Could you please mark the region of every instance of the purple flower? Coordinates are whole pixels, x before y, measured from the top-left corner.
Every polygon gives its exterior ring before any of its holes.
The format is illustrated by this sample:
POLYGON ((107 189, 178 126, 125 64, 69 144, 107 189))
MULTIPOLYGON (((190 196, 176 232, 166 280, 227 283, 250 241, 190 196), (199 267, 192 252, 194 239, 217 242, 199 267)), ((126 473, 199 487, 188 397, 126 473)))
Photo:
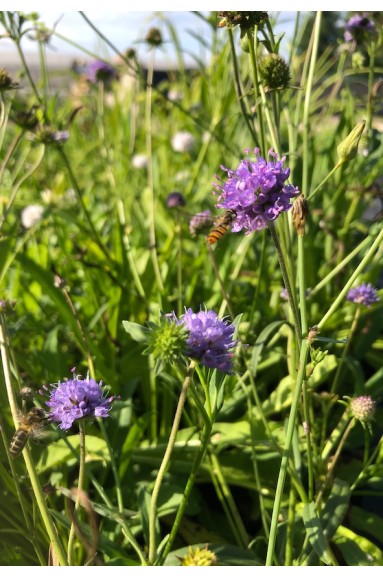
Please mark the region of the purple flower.
POLYGON ((186 341, 187 347, 186 353, 188 356, 196 359, 209 368, 215 368, 228 373, 232 373, 233 369, 232 358, 234 354, 229 351, 236 346, 237 340, 233 339, 235 328, 233 324, 218 318, 217 314, 213 310, 194 312, 189 308, 181 318, 178 323, 183 323, 190 333, 186 341))
POLYGON ((360 43, 374 31, 375 31, 375 23, 366 16, 360 15, 353 15, 349 20, 346 25, 344 37, 347 42, 354 40, 358 43, 360 43))
POLYGON ((377 296, 376 289, 370 284, 361 284, 361 285, 351 289, 349 291, 347 294, 346 299, 357 304, 362 304, 368 306, 380 300, 377 296))
POLYGON ((184 197, 181 192, 174 191, 167 196, 166 202, 166 206, 169 208, 174 208, 178 207, 185 206, 186 202, 185 198, 184 197))
POLYGON ((109 64, 105 62, 99 60, 95 60, 88 65, 87 72, 87 79, 92 83, 96 83, 99 81, 108 82, 112 80, 117 76, 117 72, 115 68, 109 64))
MULTIPOLYGON (((50 417, 52 421, 60 422, 60 428, 65 430, 70 429, 74 421, 89 417, 99 417, 104 418, 109 416, 109 412, 114 396, 108 398, 104 397, 102 389, 102 382, 98 383, 92 378, 80 379, 79 376, 73 375, 73 379, 66 380, 57 384, 51 384, 50 399, 45 403, 50 409, 50 417)), ((48 390, 47 386, 43 386, 45 390, 48 390)), ((41 389, 40 393, 44 393, 41 389)))
MULTIPOLYGON (((232 226, 232 231, 237 232, 245 228, 248 233, 254 230, 260 230, 265 228, 269 221, 273 221, 283 212, 291 209, 290 199, 300 193, 298 188, 292 185, 284 185, 290 174, 290 168, 283 168, 285 157, 278 160, 277 154, 271 149, 268 154, 276 160, 267 161, 259 155, 259 149, 255 148, 254 152, 257 158, 256 162, 242 159, 235 171, 222 166, 220 167, 229 175, 226 183, 217 177, 220 182, 214 184, 220 192, 217 207, 227 209, 233 209, 237 214, 232 226)), ((245 152, 249 152, 249 148, 245 152)))
POLYGON ((193 236, 197 235, 198 232, 207 230, 207 229, 211 228, 212 223, 210 215, 211 215, 210 210, 207 210, 196 214, 190 219, 189 226, 190 234, 193 236))

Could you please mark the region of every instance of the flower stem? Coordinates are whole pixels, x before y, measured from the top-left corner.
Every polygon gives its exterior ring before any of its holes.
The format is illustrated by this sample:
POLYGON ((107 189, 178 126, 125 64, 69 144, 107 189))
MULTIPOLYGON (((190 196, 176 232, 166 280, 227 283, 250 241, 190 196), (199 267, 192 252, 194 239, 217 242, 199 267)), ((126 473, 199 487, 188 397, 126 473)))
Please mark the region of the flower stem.
POLYGON ((238 101, 241 109, 242 115, 245 121, 247 127, 255 144, 257 140, 257 137, 254 128, 249 119, 249 116, 245 104, 242 92, 239 73, 238 64, 235 50, 234 39, 232 30, 229 27, 228 31, 231 51, 233 60, 234 78, 238 101))
MULTIPOLYGON (((55 526, 52 520, 37 474, 35 467, 28 448, 23 449, 23 456, 25 461, 26 467, 38 508, 57 559, 60 565, 67 566, 67 560, 55 526)), ((14 393, 11 380, 11 376, 8 358, 5 321, 3 315, 0 315, 0 346, 4 377, 10 408, 15 425, 17 426, 18 422, 18 412, 14 393)))
POLYGON ((309 344, 306 338, 301 343, 298 375, 293 396, 291 408, 287 428, 284 450, 279 473, 274 503, 266 561, 266 566, 271 566, 273 561, 277 532, 278 520, 283 494, 284 486, 286 478, 291 447, 296 424, 296 420, 299 402, 306 375, 306 367, 309 351, 309 344))
MULTIPOLYGON (((247 31, 248 41, 250 52, 250 57, 253 75, 254 91, 256 104, 258 102, 259 96, 259 80, 257 63, 256 56, 258 40, 257 35, 257 26, 254 31, 254 39, 250 30, 247 31)), ((262 106, 263 106, 261 102, 257 107, 257 113, 259 122, 260 136, 260 144, 261 154, 266 155, 265 133, 263 113, 262 106)))
POLYGON ((323 327, 328 320, 333 314, 344 300, 344 298, 351 286, 372 258, 375 252, 381 245, 383 241, 383 227, 380 232, 368 251, 364 257, 356 268, 344 287, 326 313, 317 325, 319 330, 323 327))
POLYGON ((174 446, 182 414, 188 391, 196 365, 196 361, 191 361, 188 368, 179 399, 174 419, 167 446, 158 474, 154 485, 150 503, 149 518, 149 564, 153 565, 155 563, 156 553, 156 530, 155 526, 156 522, 157 504, 159 494, 166 470, 168 466, 174 446))
POLYGON ((158 565, 163 565, 164 561, 171 550, 174 540, 176 536, 191 493, 193 487, 202 461, 205 455, 210 438, 213 424, 205 424, 201 437, 201 443, 194 461, 193 466, 186 485, 181 502, 180 504, 170 533, 165 547, 159 559, 158 565))
MULTIPOLYGON (((76 513, 80 505, 81 499, 81 492, 84 488, 85 472, 85 459, 86 455, 85 438, 86 440, 85 431, 85 424, 84 420, 79 420, 80 451, 79 462, 79 473, 78 480, 77 493, 75 505, 75 511, 76 513)), ((73 566, 73 554, 75 535, 75 524, 73 520, 72 522, 69 535, 68 546, 68 564, 73 566)))
POLYGON ((302 333, 298 310, 295 297, 292 292, 290 281, 285 262, 281 248, 278 235, 273 223, 274 222, 269 222, 268 227, 272 237, 277 254, 285 287, 287 291, 290 307, 293 315, 294 325, 295 332, 297 340, 297 344, 301 343, 300 342, 302 333))
POLYGON ((155 226, 155 204, 154 189, 153 166, 152 143, 152 91, 154 64, 155 51, 153 48, 149 62, 147 76, 146 101, 145 113, 146 125, 146 152, 148 160, 147 169, 148 185, 150 193, 149 210, 149 235, 150 251, 154 273, 159 291, 160 307, 162 307, 161 302, 161 296, 164 290, 157 254, 155 226))

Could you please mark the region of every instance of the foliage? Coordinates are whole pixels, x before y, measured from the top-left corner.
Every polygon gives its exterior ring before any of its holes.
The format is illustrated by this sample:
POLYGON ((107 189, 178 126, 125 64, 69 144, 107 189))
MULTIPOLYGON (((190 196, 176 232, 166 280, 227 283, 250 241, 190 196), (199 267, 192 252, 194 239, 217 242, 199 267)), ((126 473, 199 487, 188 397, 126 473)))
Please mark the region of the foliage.
POLYGON ((26 65, 19 79, 8 79, 0 93, 0 200, 2 205, 0 249, 2 382, 0 389, 0 426, 3 448, 0 463, 0 562, 4 565, 43 565, 48 563, 82 565, 177 565, 193 551, 221 565, 383 565, 382 465, 382 255, 381 199, 383 160, 382 124, 378 119, 383 32, 377 20, 376 33, 359 48, 363 63, 356 68, 355 45, 344 46, 343 28, 332 27, 327 36, 327 13, 310 15, 311 25, 300 19, 287 57, 271 16, 251 20, 251 29, 224 28, 217 17, 195 13, 196 22, 203 18, 208 34, 191 33, 210 54, 207 65, 194 55, 195 69, 187 70, 177 31, 163 14, 158 21, 161 42, 170 38, 177 50, 178 74, 152 85, 157 46, 152 44, 147 72, 143 71, 133 51, 116 55, 108 43, 114 78, 89 82, 86 73, 67 71, 68 90, 52 88, 44 56, 50 33, 34 14, 1 12, 1 20, 23 58, 21 38, 33 32, 40 49, 42 75, 36 83, 26 65), (234 167, 257 146, 264 159, 272 147, 290 170, 288 180, 304 195, 309 211, 298 211, 299 235, 294 230, 291 210, 283 212, 263 230, 234 233, 212 194, 214 178, 227 178, 220 166, 234 167), (17 409, 28 411, 33 404, 47 408, 39 391, 43 385, 60 382, 74 366, 77 374, 106 383, 113 401, 109 419, 75 420, 69 434, 49 424, 38 444, 28 443, 21 457, 11 458, 8 450, 17 422, 17 409), (180 319, 186 310, 214 310, 226 324, 234 321, 234 372, 227 374, 182 356, 175 361, 177 333, 156 336, 156 358, 144 347, 152 330, 161 331, 159 320, 172 313, 180 319), (281 54, 290 68, 283 84, 263 87, 258 67, 267 54, 281 54), (216 244, 206 243, 206 230, 190 236, 190 217, 209 209, 215 217, 216 244), (377 288, 373 302, 364 304, 346 300, 348 290, 364 283, 377 288), (375 420, 361 423, 348 407, 358 396, 374 407, 375 420), (356 126, 359 146, 353 141, 352 154, 340 154, 356 126), (170 206, 166 199, 177 190, 185 202, 170 206), (20 394, 27 387, 33 389, 33 402, 20 394))

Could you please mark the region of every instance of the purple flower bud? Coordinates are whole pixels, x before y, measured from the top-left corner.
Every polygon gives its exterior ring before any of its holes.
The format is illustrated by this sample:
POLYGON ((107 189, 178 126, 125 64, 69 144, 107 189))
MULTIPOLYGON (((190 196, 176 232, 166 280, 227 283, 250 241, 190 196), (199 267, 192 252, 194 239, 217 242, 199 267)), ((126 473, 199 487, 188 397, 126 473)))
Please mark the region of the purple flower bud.
POLYGON ((375 31, 375 23, 366 16, 362 15, 353 15, 349 20, 346 25, 344 36, 345 40, 348 42, 355 40, 358 45, 371 34, 375 31))
POLYGON ((87 78, 91 83, 104 82, 109 82, 117 77, 117 72, 115 68, 109 64, 105 62, 99 60, 95 60, 88 65, 87 72, 87 78))
POLYGON ((166 202, 166 206, 169 208, 174 208, 184 206, 186 205, 186 201, 184 197, 180 192, 174 191, 167 196, 166 202))

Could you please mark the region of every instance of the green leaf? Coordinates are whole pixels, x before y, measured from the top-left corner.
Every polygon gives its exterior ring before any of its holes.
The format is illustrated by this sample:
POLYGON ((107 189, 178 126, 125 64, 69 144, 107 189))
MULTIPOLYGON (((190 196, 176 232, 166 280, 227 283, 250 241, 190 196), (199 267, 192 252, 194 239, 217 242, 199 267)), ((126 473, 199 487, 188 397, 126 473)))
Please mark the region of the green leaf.
POLYGON ((330 496, 328 498, 320 516, 325 535, 328 540, 333 536, 343 520, 348 510, 351 493, 349 484, 341 479, 336 478, 333 485, 330 496))
MULTIPOLYGON (((64 439, 61 439, 52 443, 44 449, 37 465, 37 469, 39 473, 55 468, 64 463, 68 465, 77 463, 77 459, 64 439)), ((87 461, 109 461, 110 458, 106 443, 104 440, 95 436, 86 435, 86 457, 87 461)), ((66 438, 76 452, 79 451, 80 440, 78 435, 71 435, 66 438)))
POLYGON ((136 323, 128 321, 123 321, 122 323, 125 330, 132 338, 135 341, 142 343, 147 343, 150 332, 148 328, 136 323))
POLYGON ((319 518, 316 512, 315 506, 313 502, 304 504, 303 515, 303 519, 309 541, 314 550, 323 562, 327 565, 332 565, 333 556, 327 541, 319 518))
POLYGON ((261 332, 258 337, 255 343, 252 354, 250 367, 254 377, 257 372, 257 368, 260 361, 263 349, 266 344, 269 337, 275 333, 282 325, 286 323, 285 321, 276 321, 271 323, 265 328, 261 332))
POLYGON ((333 539, 334 542, 341 551, 347 565, 354 566, 379 566, 383 565, 383 553, 377 546, 367 539, 355 533, 351 530, 343 526, 340 526, 337 531, 333 539))

